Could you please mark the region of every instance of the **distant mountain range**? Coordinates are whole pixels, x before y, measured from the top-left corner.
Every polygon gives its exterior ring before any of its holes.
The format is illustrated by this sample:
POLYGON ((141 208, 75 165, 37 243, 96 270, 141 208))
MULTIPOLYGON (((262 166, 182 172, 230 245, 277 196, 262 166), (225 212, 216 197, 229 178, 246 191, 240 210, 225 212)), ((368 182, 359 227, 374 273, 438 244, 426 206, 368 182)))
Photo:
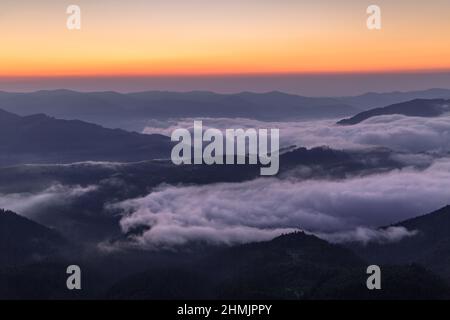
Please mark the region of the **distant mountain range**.
POLYGON ((444 89, 434 88, 426 90, 403 92, 394 92, 378 93, 372 92, 357 96, 343 97, 338 99, 348 104, 359 108, 363 110, 369 110, 375 108, 382 107, 407 101, 418 99, 450 99, 450 89, 444 89))
POLYGON ((392 115, 396 114, 400 115, 420 117, 436 117, 444 114, 450 112, 450 100, 440 99, 416 99, 414 100, 391 105, 385 107, 372 109, 368 111, 362 112, 350 118, 339 121, 338 124, 343 125, 351 125, 360 123, 372 117, 384 115, 392 115))
POLYGON ((37 114, 29 116, 19 116, 6 111, 0 110, 0 166, 27 163, 66 163, 91 160, 102 161, 138 161, 164 157, 169 158, 171 146, 170 138, 162 135, 148 135, 129 132, 119 129, 107 129, 98 125, 76 120, 60 120, 41 114, 37 114))
POLYGON ((23 116, 38 113, 42 113, 62 119, 76 119, 93 122, 110 127, 119 127, 127 129, 136 129, 136 122, 141 123, 141 130, 147 120, 189 117, 239 117, 266 120, 328 118, 339 117, 355 114, 359 109, 333 98, 309 98, 277 92, 272 92, 263 94, 249 93, 243 93, 226 95, 209 92, 190 92, 186 93, 168 92, 146 92, 123 94, 115 92, 78 92, 66 90, 56 90, 54 91, 41 91, 30 93, 0 93, 0 108, 23 116))
POLYGON ((352 97, 307 97, 279 92, 257 93, 245 92, 234 94, 220 94, 199 91, 182 93, 153 91, 123 94, 115 92, 79 92, 67 90, 41 91, 29 93, 14 93, 0 92, 0 108, 23 116, 41 113, 63 119, 77 119, 91 122, 114 128, 118 127, 126 129, 141 130, 148 119, 161 119, 191 117, 227 117, 234 118, 238 117, 262 120, 288 120, 334 118, 349 116, 369 109, 419 98, 450 98, 450 90, 444 89, 431 89, 423 91, 382 93, 369 93, 364 95, 352 97))

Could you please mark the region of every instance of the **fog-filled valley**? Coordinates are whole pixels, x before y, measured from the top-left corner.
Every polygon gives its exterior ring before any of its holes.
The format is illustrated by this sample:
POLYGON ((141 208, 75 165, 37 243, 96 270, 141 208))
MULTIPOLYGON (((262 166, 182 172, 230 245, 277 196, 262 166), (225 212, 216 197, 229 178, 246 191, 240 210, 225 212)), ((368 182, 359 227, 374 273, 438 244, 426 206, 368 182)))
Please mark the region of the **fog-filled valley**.
POLYGON ((49 299, 196 299, 450 299, 450 236, 450 90, 431 89, 413 92, 369 93, 361 96, 312 98, 277 92, 259 94, 246 92, 228 95, 208 92, 146 92, 123 94, 108 92, 43 91, 31 93, 0 93, 0 210, 0 297, 8 299, 30 298, 49 299), (194 121, 202 120, 205 129, 214 128, 222 132, 230 128, 255 129, 277 128, 280 132, 279 169, 277 176, 260 176, 261 164, 209 165, 175 165, 171 160, 171 133, 179 127, 194 132, 194 121), (82 292, 66 291, 65 269, 70 263, 82 266, 86 286, 82 292), (365 287, 366 269, 370 263, 383 266, 383 291, 371 292, 365 287))

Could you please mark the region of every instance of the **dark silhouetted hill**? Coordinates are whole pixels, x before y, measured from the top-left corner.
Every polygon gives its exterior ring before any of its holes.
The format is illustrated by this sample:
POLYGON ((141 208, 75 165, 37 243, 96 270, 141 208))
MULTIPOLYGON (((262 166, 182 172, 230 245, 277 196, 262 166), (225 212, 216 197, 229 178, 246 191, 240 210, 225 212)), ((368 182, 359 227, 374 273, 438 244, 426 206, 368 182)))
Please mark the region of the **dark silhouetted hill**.
POLYGON ((116 129, 108 129, 97 125, 76 120, 60 120, 41 114, 37 114, 23 117, 4 111, 0 111, 0 165, 8 165, 26 163, 63 163, 92 160, 101 161, 105 160, 112 161, 138 161, 164 157, 169 158, 171 146, 170 138, 160 135, 147 135, 116 129))
POLYGON ((381 244, 372 243, 366 246, 354 246, 357 253, 371 262, 376 263, 402 264, 415 263, 419 264, 435 272, 450 281, 450 205, 433 212, 413 219, 404 221, 394 225, 403 227, 411 231, 418 232, 415 236, 404 238, 398 242, 381 244))
POLYGON ((408 101, 419 99, 450 99, 450 89, 436 88, 433 88, 424 90, 400 92, 400 91, 380 93, 374 92, 369 92, 361 95, 337 98, 344 103, 357 107, 364 110, 368 110, 408 101))
POLYGON ((207 255, 188 265, 153 268, 125 279, 112 286, 106 297, 114 299, 231 299, 283 299, 292 300, 315 299, 441 299, 447 297, 448 287, 440 278, 419 266, 407 266, 383 267, 383 291, 369 291, 366 286, 367 276, 366 272, 367 264, 353 253, 342 247, 330 244, 313 236, 299 232, 278 237, 271 241, 255 243, 228 248, 207 255))
POLYGON ((376 116, 387 115, 393 115, 395 114, 407 116, 422 117, 436 117, 448 112, 450 112, 450 100, 438 99, 431 99, 427 100, 423 99, 418 99, 410 101, 396 104, 381 108, 374 109, 360 113, 350 118, 339 121, 338 124, 343 125, 354 125, 376 116))
POLYGON ((56 257, 63 253, 62 250, 68 249, 68 242, 57 232, 28 219, 18 215, 13 212, 0 209, 0 266, 5 266, 16 265, 45 260, 51 257, 56 257))

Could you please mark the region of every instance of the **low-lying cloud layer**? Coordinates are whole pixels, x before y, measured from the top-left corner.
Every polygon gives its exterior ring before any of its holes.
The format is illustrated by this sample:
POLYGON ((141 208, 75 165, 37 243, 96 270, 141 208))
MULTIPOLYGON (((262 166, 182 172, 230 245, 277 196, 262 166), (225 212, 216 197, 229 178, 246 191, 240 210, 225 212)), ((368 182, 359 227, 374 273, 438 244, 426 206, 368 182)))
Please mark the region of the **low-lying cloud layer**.
MULTIPOLYGON (((399 115, 386 115, 371 118, 361 123, 351 126, 340 126, 336 124, 336 120, 329 120, 294 122, 264 122, 255 120, 238 118, 234 119, 224 118, 213 118, 202 119, 205 128, 210 127, 223 130, 228 128, 232 129, 241 128, 280 128, 281 146, 297 145, 306 147, 327 146, 340 149, 378 146, 382 146, 401 151, 412 152, 435 151, 444 151, 450 149, 450 116, 445 116, 433 118, 411 117, 399 115)), ((198 119, 187 118, 167 122, 149 123, 143 132, 148 134, 157 133, 170 136, 173 130, 177 128, 192 129, 193 122, 198 119)))
MULTIPOLYGON (((278 235, 300 229, 316 234, 332 242, 389 242, 416 235, 414 231, 398 227, 383 229, 375 228, 436 210, 450 202, 450 158, 444 158, 433 161, 433 157, 417 152, 424 151, 435 151, 448 152, 450 145, 450 117, 423 118, 393 115, 372 118, 353 126, 338 126, 332 121, 288 122, 279 123, 242 119, 204 119, 204 126, 222 129, 231 128, 281 128, 281 141, 284 146, 297 145, 310 147, 328 145, 334 148, 357 148, 371 146, 382 146, 408 152, 394 155, 401 162, 413 165, 433 163, 425 169, 406 168, 380 174, 336 180, 304 180, 286 176, 282 178, 262 178, 240 183, 223 183, 198 186, 161 186, 146 196, 107 205, 121 210, 123 215, 120 223, 124 233, 145 225, 149 229, 134 239, 140 246, 151 248, 159 248, 199 241, 224 244, 230 244, 269 240, 278 235)), ((39 192, 7 194, 0 194, 0 206, 31 217, 51 205, 65 205, 87 193, 103 187, 101 183, 97 186, 84 187, 56 185, 39 192)), ((193 126, 194 119, 184 119, 173 123, 158 123, 146 129, 146 133, 164 133, 169 135, 174 128, 193 126)), ((113 170, 119 163, 88 163, 72 164, 82 167, 105 166, 113 170)), ((125 190, 120 179, 113 181, 119 190, 125 190)), ((368 154, 368 161, 372 160, 368 154)))
POLYGON ((82 186, 71 186, 56 184, 44 190, 30 193, 20 193, 0 194, 0 208, 8 209, 23 215, 30 217, 39 212, 44 208, 53 205, 61 205, 66 204, 72 200, 97 189, 97 186, 80 187, 82 186))
POLYGON ((409 230, 404 227, 395 227, 391 226, 386 228, 380 229, 376 229, 364 227, 358 227, 354 230, 332 233, 329 234, 325 233, 321 233, 315 234, 319 237, 333 243, 338 243, 357 242, 361 243, 365 245, 372 242, 379 243, 388 243, 397 242, 405 238, 416 236, 418 232, 417 230, 409 230))
POLYGON ((151 227, 143 235, 137 238, 138 243, 147 247, 156 247, 181 244, 194 240, 201 240, 216 243, 240 243, 270 239, 276 235, 298 229, 323 235, 328 234, 333 241, 354 240, 366 242, 370 239, 385 241, 411 235, 408 230, 391 229, 380 234, 361 229, 348 233, 358 227, 370 228, 386 225, 433 211, 450 202, 450 159, 436 161, 433 165, 422 171, 409 168, 382 174, 348 179, 339 181, 319 180, 300 181, 292 179, 261 178, 249 182, 198 186, 163 186, 145 197, 124 201, 113 206, 123 210, 124 215, 121 221, 122 228, 125 232, 140 226, 151 227))

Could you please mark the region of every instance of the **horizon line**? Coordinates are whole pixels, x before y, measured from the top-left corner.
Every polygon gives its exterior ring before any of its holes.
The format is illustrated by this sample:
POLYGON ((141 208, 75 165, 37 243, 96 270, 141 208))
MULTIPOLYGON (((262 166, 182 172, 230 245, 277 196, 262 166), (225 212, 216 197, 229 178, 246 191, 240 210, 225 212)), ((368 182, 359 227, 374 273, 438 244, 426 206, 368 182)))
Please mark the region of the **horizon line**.
POLYGON ((72 79, 81 78, 167 78, 213 78, 218 77, 222 78, 243 77, 274 77, 278 76, 282 77, 297 76, 309 76, 342 75, 371 75, 424 74, 441 74, 450 73, 450 68, 438 69, 422 69, 417 69, 380 70, 362 70, 322 71, 311 71, 271 72, 253 72, 207 73, 150 73, 146 74, 136 73, 137 74, 129 73, 93 74, 88 73, 80 74, 24 74, 14 75, 12 74, 0 75, 0 79, 41 79, 64 78, 72 79))
POLYGON ((331 98, 354 97, 363 96, 367 94, 396 94, 431 91, 432 90, 446 90, 450 91, 450 87, 446 88, 442 87, 430 87, 430 88, 419 90, 404 90, 382 91, 367 91, 363 93, 354 95, 330 96, 312 96, 290 93, 279 90, 264 91, 260 92, 248 90, 238 91, 231 93, 222 93, 211 90, 185 90, 187 91, 179 90, 150 90, 152 89, 134 91, 122 92, 114 90, 77 90, 65 88, 49 89, 42 89, 26 91, 6 91, 0 89, 0 93, 15 94, 30 94, 44 92, 49 92, 64 91, 83 94, 86 93, 113 93, 122 95, 144 93, 176 93, 180 94, 199 93, 208 93, 218 95, 234 95, 246 93, 262 95, 265 94, 278 93, 302 97, 321 98, 319 97, 327 98, 331 98))

